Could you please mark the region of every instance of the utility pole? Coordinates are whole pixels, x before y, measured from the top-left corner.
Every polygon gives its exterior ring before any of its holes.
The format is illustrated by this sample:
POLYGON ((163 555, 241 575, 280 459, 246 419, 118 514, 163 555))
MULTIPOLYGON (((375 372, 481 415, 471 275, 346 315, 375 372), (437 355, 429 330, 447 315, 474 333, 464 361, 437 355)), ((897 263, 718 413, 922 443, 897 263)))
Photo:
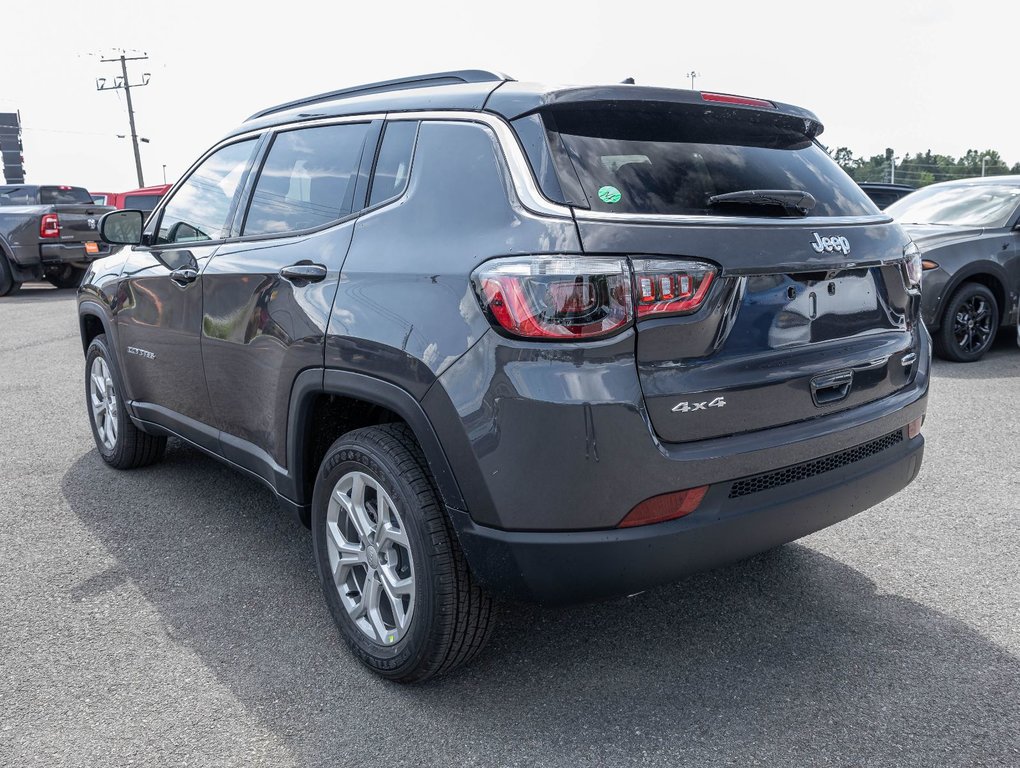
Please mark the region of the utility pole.
POLYGON ((890 175, 890 183, 895 183, 895 163, 894 150, 891 148, 886 148, 885 153, 890 175))
POLYGON ((983 178, 985 175, 986 164, 992 159, 988 156, 983 156, 981 159, 981 177, 983 178))
POLYGON ((129 79, 127 68, 127 61, 143 61, 148 59, 147 55, 128 57, 123 53, 118 58, 102 58, 101 63, 120 63, 122 75, 114 79, 114 85, 106 86, 106 78, 97 78, 97 91, 123 89, 125 92, 132 144, 139 188, 145 187, 139 148, 139 139, 136 129, 130 89, 149 85, 150 73, 143 73, 141 83, 132 84, 129 79))

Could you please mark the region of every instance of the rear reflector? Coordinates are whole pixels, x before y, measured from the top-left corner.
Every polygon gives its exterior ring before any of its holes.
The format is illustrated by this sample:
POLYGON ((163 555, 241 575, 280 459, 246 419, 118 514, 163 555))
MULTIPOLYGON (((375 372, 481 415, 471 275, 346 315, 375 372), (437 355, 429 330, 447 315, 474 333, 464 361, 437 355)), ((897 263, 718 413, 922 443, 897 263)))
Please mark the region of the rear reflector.
POLYGON ((769 101, 760 99, 725 94, 709 93, 702 93, 702 99, 707 102, 712 102, 726 104, 758 107, 770 109, 776 109, 775 104, 769 101))
POLYGON ((908 439, 912 439, 920 434, 924 419, 924 417, 922 416, 909 423, 907 426, 907 433, 908 439))
POLYGON ((636 505, 621 521, 617 527, 621 528, 647 525, 679 518, 694 512, 700 504, 709 487, 707 485, 678 492, 665 494, 650 498, 636 505))

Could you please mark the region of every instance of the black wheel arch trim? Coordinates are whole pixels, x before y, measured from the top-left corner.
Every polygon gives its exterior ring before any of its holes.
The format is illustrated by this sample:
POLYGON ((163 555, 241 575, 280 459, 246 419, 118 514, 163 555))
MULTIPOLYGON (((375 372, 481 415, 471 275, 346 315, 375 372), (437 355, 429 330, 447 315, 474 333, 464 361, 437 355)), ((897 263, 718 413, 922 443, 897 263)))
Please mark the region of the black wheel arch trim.
POLYGON ((105 307, 96 301, 87 300, 79 302, 78 313, 79 330, 84 354, 87 355, 90 342, 86 330, 85 317, 94 317, 99 321, 103 329, 102 333, 107 337, 107 344, 110 355, 109 361, 115 371, 121 386, 125 402, 130 402, 132 394, 128 391, 128 384, 121 368, 118 352, 117 338, 114 324, 105 307))
MULTIPOLYGON (((1011 305, 1012 296, 1007 287, 1009 279, 1005 269, 999 265, 988 261, 980 261, 970 263, 955 272, 947 283, 940 298, 935 316, 938 323, 932 330, 936 330, 941 327, 942 317, 948 303, 956 292, 965 282, 972 281, 976 277, 988 276, 995 280, 1002 295, 1005 300, 1005 305, 999 307, 1000 313, 999 321, 1000 325, 1005 324, 1010 316, 1013 309, 1011 305)), ((997 292, 993 288, 993 296, 997 292)), ((997 302, 1000 297, 996 295, 997 302)))
POLYGON ((287 463, 295 494, 294 501, 302 505, 310 504, 311 497, 302 480, 307 472, 304 436, 309 426, 314 399, 322 394, 354 398, 386 408, 402 418, 412 430, 423 451, 444 503, 449 507, 465 510, 466 505, 452 468, 432 423, 417 399, 403 388, 382 379, 360 373, 335 369, 308 369, 298 375, 292 388, 287 431, 287 463))

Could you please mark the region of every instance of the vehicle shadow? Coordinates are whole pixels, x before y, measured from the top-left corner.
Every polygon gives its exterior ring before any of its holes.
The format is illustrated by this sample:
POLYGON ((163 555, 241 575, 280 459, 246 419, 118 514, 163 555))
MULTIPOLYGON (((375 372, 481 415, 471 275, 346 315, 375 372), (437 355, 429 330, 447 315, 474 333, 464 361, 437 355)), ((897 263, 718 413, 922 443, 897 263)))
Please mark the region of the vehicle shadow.
POLYGON ((164 464, 130 473, 110 472, 93 451, 79 458, 62 479, 62 491, 72 510, 118 562, 111 570, 67 588, 78 598, 99 594, 129 579, 158 611, 175 641, 188 645, 240 702, 286 742, 300 766, 376 757, 390 765, 614 765, 634 763, 672 765, 957 765, 1016 764, 1020 750, 1015 720, 1020 697, 1020 661, 960 621, 905 598, 876 592, 874 583, 846 565, 799 544, 627 599, 563 609, 506 604, 489 649, 473 664, 449 677, 409 688, 379 680, 354 662, 339 639, 320 597, 308 532, 279 512, 266 489, 173 440, 164 464))
POLYGON ((76 291, 72 289, 58 289, 47 283, 26 283, 18 292, 10 296, 0 297, 0 303, 5 305, 66 300, 74 300, 76 291))

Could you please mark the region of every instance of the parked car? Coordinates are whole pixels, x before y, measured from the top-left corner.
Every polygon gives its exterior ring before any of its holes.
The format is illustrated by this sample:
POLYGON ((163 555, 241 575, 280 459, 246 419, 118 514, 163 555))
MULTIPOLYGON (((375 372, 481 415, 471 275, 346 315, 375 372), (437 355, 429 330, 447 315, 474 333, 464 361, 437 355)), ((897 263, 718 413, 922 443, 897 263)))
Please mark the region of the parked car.
POLYGON ((116 198, 116 193, 89 191, 93 202, 99 205, 117 207, 112 204, 116 198))
POLYGON ((25 281, 45 279, 58 288, 77 287, 88 263, 111 252, 109 246, 101 242, 97 228, 100 216, 111 209, 95 204, 87 190, 80 187, 61 185, 0 185, 0 297, 15 293, 25 281))
POLYGON ((1020 176, 997 176, 953 181, 930 185, 914 193, 887 209, 905 228, 922 254, 924 270, 922 285, 922 316, 933 336, 935 353, 949 361, 970 362, 980 359, 991 346, 1000 327, 1016 325, 1020 315, 1020 176))
POLYGON ((880 209, 884 209, 893 203, 908 195, 914 191, 914 187, 901 184, 870 182, 859 182, 859 186, 880 209))
POLYGON ((150 215, 120 210, 101 220, 105 239, 127 246, 92 266, 79 295, 88 412, 99 454, 112 467, 128 469, 156 462, 173 434, 265 482, 310 528, 326 602, 348 646, 369 668, 398 681, 421 680, 463 664, 481 649, 492 627, 494 594, 554 603, 629 594, 780 545, 861 512, 907 486, 920 468, 929 373, 929 339, 919 319, 920 264, 903 229, 881 214, 815 141, 823 126, 810 111, 776 102, 719 94, 626 85, 565 88, 519 83, 488 72, 464 71, 379 83, 303 99, 260 111, 210 148, 150 215))

